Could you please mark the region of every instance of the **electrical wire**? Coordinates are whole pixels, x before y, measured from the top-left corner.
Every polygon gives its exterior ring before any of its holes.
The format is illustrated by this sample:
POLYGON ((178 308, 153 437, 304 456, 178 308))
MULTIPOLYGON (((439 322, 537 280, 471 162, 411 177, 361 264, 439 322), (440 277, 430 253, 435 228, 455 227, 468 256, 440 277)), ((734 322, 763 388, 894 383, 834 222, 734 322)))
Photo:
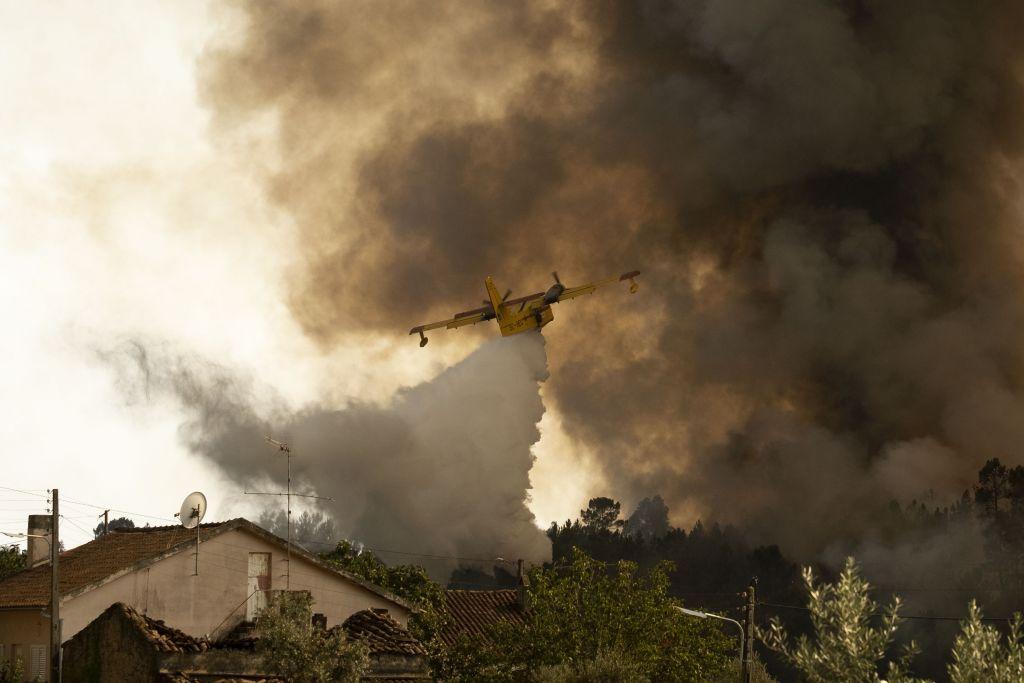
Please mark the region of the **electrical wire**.
MULTIPOLYGON (((39 493, 36 493, 31 490, 26 490, 3 486, 0 486, 0 489, 21 493, 27 495, 36 496, 44 498, 48 498, 50 496, 39 493)), ((42 491, 45 489, 40 489, 38 491, 42 491)))
MULTIPOLYGON (((967 620, 968 617, 964 616, 957 617, 953 616, 911 615, 898 614, 899 619, 933 621, 954 621, 959 622, 967 620)), ((776 603, 758 602, 758 606, 781 609, 787 609, 799 611, 810 612, 809 608, 805 606, 789 605, 776 603)), ((1013 618, 999 617, 982 617, 981 621, 1000 622, 1010 622, 1013 618)), ((884 613, 874 613, 868 616, 877 617, 886 616, 884 613)))
MULTIPOLYGON (((172 523, 177 522, 174 519, 142 513, 95 504, 73 499, 66 497, 62 497, 60 502, 76 505, 84 506, 100 510, 106 510, 139 517, 164 521, 172 523)), ((30 490, 19 489, 5 486, 0 486, 1 489, 39 497, 49 501, 49 495, 34 493, 30 490)))
POLYGON ((70 518, 65 516, 66 515, 61 514, 60 517, 78 529, 83 533, 93 539, 95 535, 93 531, 86 530, 70 518))
MULTIPOLYGON (((512 564, 512 561, 502 557, 486 558, 423 553, 366 546, 355 546, 360 549, 376 553, 426 559, 467 562, 512 564)), ((998 589, 970 588, 911 587, 874 586, 870 590, 897 593, 925 592, 948 593, 999 593, 998 589)), ((69 498, 63 496, 60 502, 102 510, 106 510, 132 516, 163 521, 173 524, 178 520, 111 507, 69 498)), ((0 486, 0 489, 40 498, 40 506, 49 506, 49 495, 35 492, 44 490, 30 490, 4 486, 0 486)), ((695 597, 740 597, 743 593, 701 592, 677 593, 677 595, 695 597)), ((932 617, 924 615, 907 615, 900 618, 913 619, 926 619, 942 621, 955 620, 962 620, 962 617, 932 617)), ((295 539, 295 542, 318 545, 324 547, 335 547, 337 543, 307 539, 295 539)), ((71 520, 87 518, 92 515, 60 516, 86 534, 94 535, 71 520)), ((783 609, 807 610, 806 607, 773 603, 760 603, 765 606, 783 609)), ((557 570, 570 566, 563 563, 552 565, 545 561, 531 560, 527 562, 532 566, 547 564, 557 570)), ((0 502, 32 502, 32 499, 0 499, 0 502)), ((1009 621, 1008 618, 984 617, 986 621, 1009 621)), ((603 566, 617 566, 619 562, 602 562, 603 566)), ((15 512, 19 510, 0 508, 0 512, 15 512)), ((487 582, 474 585, 494 585, 487 582)), ((460 582, 468 585, 474 582, 460 582)), ((22 521, 14 518, 13 522, 22 521)))
POLYGON ((69 503, 75 505, 85 506, 100 510, 107 510, 133 516, 175 523, 178 521, 174 519, 151 515, 117 508, 79 501, 73 499, 62 497, 60 503, 69 503))

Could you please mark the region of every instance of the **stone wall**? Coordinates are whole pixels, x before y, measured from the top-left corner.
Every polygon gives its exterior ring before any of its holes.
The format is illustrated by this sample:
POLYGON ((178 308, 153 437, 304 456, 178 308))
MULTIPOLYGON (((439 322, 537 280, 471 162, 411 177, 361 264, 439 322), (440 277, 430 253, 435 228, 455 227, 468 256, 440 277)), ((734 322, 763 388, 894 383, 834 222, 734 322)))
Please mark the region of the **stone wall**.
POLYGON ((132 623, 117 610, 108 610, 63 645, 62 679, 69 683, 100 683, 110 681, 130 681, 144 683, 157 680, 158 674, 157 654, 132 623))

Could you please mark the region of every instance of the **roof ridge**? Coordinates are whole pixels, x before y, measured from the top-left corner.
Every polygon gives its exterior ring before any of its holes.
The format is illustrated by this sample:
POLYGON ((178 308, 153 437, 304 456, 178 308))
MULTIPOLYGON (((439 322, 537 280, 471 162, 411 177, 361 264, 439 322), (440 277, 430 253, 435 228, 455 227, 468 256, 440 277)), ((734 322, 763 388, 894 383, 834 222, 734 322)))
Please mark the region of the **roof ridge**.
MULTIPOLYGON (((183 528, 180 524, 175 525, 147 526, 128 528, 112 529, 107 534, 143 533, 158 531, 162 531, 175 530, 183 528)), ((235 520, 223 520, 225 521, 202 523, 197 526, 201 529, 215 528, 235 520)))
MULTIPOLYGON (((107 534, 62 553, 60 587, 62 595, 70 598, 130 572, 191 547, 196 542, 193 530, 178 526, 143 527, 126 533, 122 531, 107 534)), ((50 565, 46 563, 25 569, 0 580, 0 607, 38 607, 48 605, 50 565)), ((341 568, 292 543, 291 554, 339 576, 388 601, 412 612, 418 611, 415 604, 352 572, 341 568)), ((202 540, 208 541, 224 533, 242 529, 283 549, 290 546, 286 540, 242 517, 200 525, 202 540)))

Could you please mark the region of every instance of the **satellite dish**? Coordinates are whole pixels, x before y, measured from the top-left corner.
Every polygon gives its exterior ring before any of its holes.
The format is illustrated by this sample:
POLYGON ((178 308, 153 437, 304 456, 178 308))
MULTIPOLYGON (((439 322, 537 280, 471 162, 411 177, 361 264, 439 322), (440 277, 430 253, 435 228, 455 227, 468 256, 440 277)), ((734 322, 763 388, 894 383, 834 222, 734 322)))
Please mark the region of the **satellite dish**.
POLYGON ((207 501, 204 494, 198 491, 190 494, 185 498, 180 508, 180 512, 176 514, 183 527, 190 529, 197 527, 204 516, 207 509, 207 501))

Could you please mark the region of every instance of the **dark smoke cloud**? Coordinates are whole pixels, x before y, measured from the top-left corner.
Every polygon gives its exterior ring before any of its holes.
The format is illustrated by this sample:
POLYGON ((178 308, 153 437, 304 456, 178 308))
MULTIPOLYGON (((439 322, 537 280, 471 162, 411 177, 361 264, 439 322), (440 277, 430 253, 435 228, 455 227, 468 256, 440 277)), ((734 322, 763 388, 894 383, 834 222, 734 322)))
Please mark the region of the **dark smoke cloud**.
POLYGON ((840 538, 861 536, 885 501, 923 492, 956 495, 988 456, 1018 461, 1024 430, 1019 164, 1024 116, 1021 63, 1024 5, 1012 1, 924 0, 808 0, 556 3, 523 1, 500 3, 274 3, 246 5, 246 30, 236 42, 210 50, 204 64, 203 93, 222 132, 269 114, 278 132, 268 191, 296 219, 306 258, 290 300, 296 318, 325 346, 353 329, 400 334, 417 321, 470 306, 484 274, 534 289, 554 266, 572 280, 640 266, 646 287, 637 297, 587 301, 552 326, 552 379, 547 390, 572 434, 596 453, 618 495, 629 503, 659 490, 673 510, 689 509, 746 525, 805 553, 822 552, 840 538))
MULTIPOLYGON (((547 377, 543 336, 522 335, 489 342, 432 380, 402 391, 385 407, 354 403, 338 410, 314 405, 293 413, 266 388, 257 387, 230 369, 156 345, 132 341, 102 355, 116 370, 120 388, 132 404, 170 397, 180 402, 188 418, 181 428, 182 439, 192 451, 210 459, 241 485, 265 487, 268 480, 283 490, 284 472, 281 456, 263 439, 269 433, 291 445, 293 484, 297 490, 334 498, 321 504, 342 536, 371 547, 430 555, 475 558, 522 557, 538 563, 550 557, 550 547, 526 506, 533 445, 539 437, 537 425, 544 411, 538 387, 547 377)), ((433 562, 414 557, 445 579, 454 562, 433 562)))

